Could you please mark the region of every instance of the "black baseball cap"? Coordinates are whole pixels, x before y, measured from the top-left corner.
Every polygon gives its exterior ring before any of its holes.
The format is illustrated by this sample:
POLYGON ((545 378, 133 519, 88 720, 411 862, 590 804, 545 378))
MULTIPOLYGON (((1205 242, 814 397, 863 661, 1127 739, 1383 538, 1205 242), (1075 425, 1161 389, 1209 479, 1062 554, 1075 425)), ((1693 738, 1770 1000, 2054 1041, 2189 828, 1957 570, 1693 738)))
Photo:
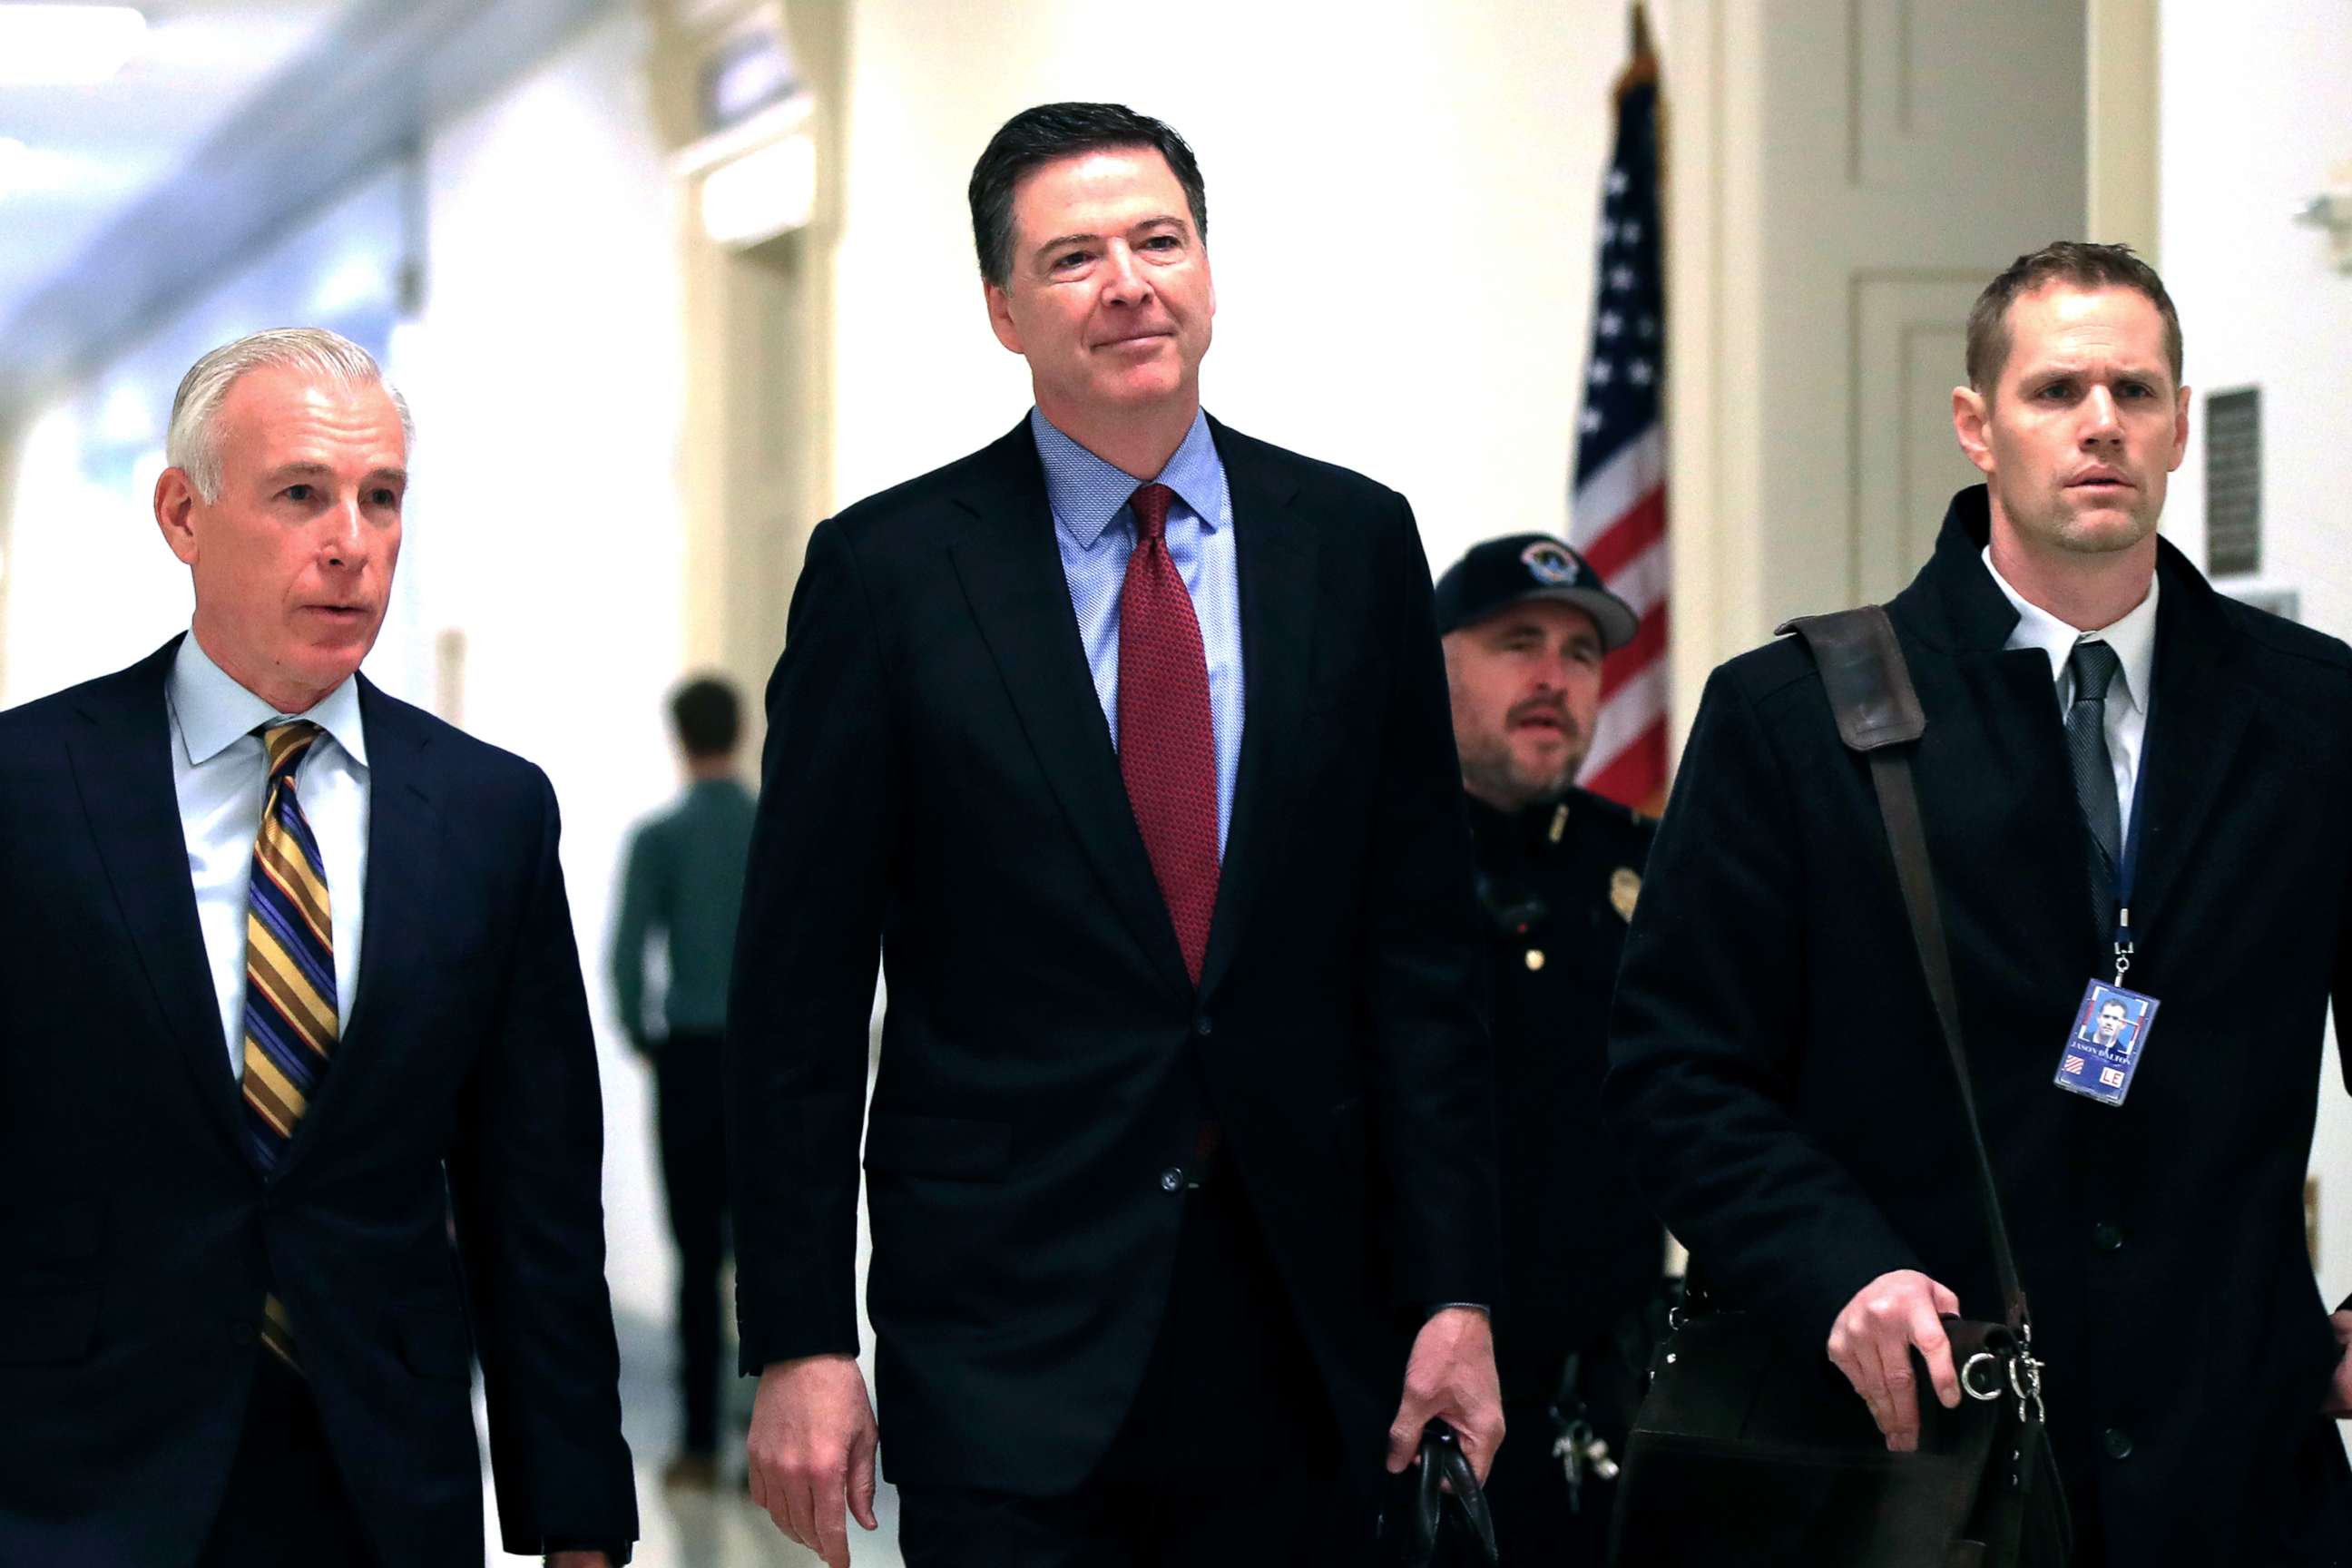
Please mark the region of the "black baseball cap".
POLYGON ((1612 593, 1581 555, 1561 540, 1539 532, 1493 539, 1474 546, 1439 578, 1434 590, 1435 626, 1441 636, 1475 623, 1509 605, 1529 599, 1555 599, 1587 612, 1598 627, 1605 651, 1619 648, 1633 639, 1639 625, 1635 611, 1612 593))

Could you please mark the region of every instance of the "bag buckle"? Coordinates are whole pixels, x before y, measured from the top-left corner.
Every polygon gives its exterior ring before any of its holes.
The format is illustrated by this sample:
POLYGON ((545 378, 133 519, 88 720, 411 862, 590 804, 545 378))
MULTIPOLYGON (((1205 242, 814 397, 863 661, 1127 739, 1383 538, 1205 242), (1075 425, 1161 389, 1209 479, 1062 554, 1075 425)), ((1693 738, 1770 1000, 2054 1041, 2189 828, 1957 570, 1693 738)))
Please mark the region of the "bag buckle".
POLYGON ((2031 1323, 2021 1323, 2021 1346, 2009 1362, 2009 1383, 2018 1403, 2017 1409, 2020 1421, 2040 1425, 2047 1422, 2042 1393, 2042 1373, 2044 1363, 2032 1353, 2031 1323))
POLYGON ((2007 1391, 2004 1386, 2003 1359, 1991 1352, 1980 1351, 1969 1357, 1961 1368, 1959 1379, 1963 1392, 1969 1397, 1981 1402, 1998 1402, 2007 1391))

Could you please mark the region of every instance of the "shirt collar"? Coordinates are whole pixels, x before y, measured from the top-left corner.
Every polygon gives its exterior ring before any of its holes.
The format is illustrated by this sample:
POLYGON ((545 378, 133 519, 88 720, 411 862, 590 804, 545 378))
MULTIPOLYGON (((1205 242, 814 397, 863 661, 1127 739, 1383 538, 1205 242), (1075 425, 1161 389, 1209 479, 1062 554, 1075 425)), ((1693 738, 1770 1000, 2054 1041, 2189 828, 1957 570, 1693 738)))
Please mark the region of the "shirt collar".
POLYGON ((2147 711, 2152 680, 2159 577, 2152 573, 2148 592, 2137 606, 2106 627, 2084 632, 2065 623, 2024 598, 1993 565, 1989 545, 1980 555, 1995 584, 2018 612, 2019 620, 2004 646, 2010 649, 2031 647, 2043 651, 2051 661, 2053 685, 2064 680, 2067 660, 2078 640, 2106 642, 2118 658, 2126 703, 2142 712, 2147 711))
POLYGON ((229 676, 205 653, 192 629, 181 641, 168 683, 189 765, 202 765, 257 728, 296 717, 317 723, 361 768, 368 765, 356 679, 349 677, 304 714, 283 714, 229 676))
POLYGON ((1222 471, 1204 411, 1199 409, 1182 442, 1154 481, 1139 481, 1068 437, 1033 406, 1029 423, 1045 472, 1049 503, 1057 525, 1082 549, 1091 550, 1142 482, 1157 482, 1168 486, 1205 531, 1215 531, 1223 521, 1222 471))

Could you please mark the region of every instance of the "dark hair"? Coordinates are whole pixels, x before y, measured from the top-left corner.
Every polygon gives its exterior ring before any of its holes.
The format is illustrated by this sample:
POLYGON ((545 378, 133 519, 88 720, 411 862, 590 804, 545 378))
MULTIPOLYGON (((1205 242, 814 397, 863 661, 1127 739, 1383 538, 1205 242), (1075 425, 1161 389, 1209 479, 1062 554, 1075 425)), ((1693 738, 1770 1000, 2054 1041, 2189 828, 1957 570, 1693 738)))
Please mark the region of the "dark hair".
POLYGON ((1205 242, 1206 222, 1204 181, 1192 149, 1173 129, 1158 120, 1114 103, 1062 102, 1037 106, 1016 114, 997 131, 975 164, 968 189, 977 255, 983 279, 1001 289, 1008 285, 1013 261, 1014 190, 1024 176, 1046 163, 1083 153, 1121 148, 1149 148, 1160 153, 1185 193, 1195 234, 1205 242))
POLYGON ((1966 371, 1970 386, 1989 395, 2004 370, 2011 346, 2007 313, 2016 300, 2056 282, 2084 289, 2121 287, 2140 292, 2156 307, 2164 323, 2166 351, 2176 388, 2180 383, 2184 363, 2182 333, 2175 307, 2157 272, 2126 245, 2058 240, 2019 258, 1987 285, 1969 311, 1966 335, 1966 371))
POLYGON ((724 757, 734 752, 740 732, 740 702, 734 689, 721 679, 702 676, 678 687, 669 702, 674 729, 683 751, 691 759, 724 757))

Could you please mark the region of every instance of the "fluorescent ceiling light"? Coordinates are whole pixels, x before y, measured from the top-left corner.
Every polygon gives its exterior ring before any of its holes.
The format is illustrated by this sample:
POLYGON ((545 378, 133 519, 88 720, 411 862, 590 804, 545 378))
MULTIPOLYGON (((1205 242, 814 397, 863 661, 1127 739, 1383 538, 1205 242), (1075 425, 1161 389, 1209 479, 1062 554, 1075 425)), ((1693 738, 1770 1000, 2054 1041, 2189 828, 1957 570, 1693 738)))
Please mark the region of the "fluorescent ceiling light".
POLYGON ((145 37, 146 20, 139 11, 128 6, 44 4, 0 4, 0 85, 89 85, 103 82, 114 76, 137 50, 145 37))
POLYGON ((394 290, 383 268, 370 256, 352 256, 340 262, 315 289, 309 313, 318 317, 332 318, 358 307, 390 302, 394 290))
POLYGON ((0 200, 14 193, 61 189, 74 183, 76 161, 53 150, 32 148, 16 139, 0 137, 0 200))

